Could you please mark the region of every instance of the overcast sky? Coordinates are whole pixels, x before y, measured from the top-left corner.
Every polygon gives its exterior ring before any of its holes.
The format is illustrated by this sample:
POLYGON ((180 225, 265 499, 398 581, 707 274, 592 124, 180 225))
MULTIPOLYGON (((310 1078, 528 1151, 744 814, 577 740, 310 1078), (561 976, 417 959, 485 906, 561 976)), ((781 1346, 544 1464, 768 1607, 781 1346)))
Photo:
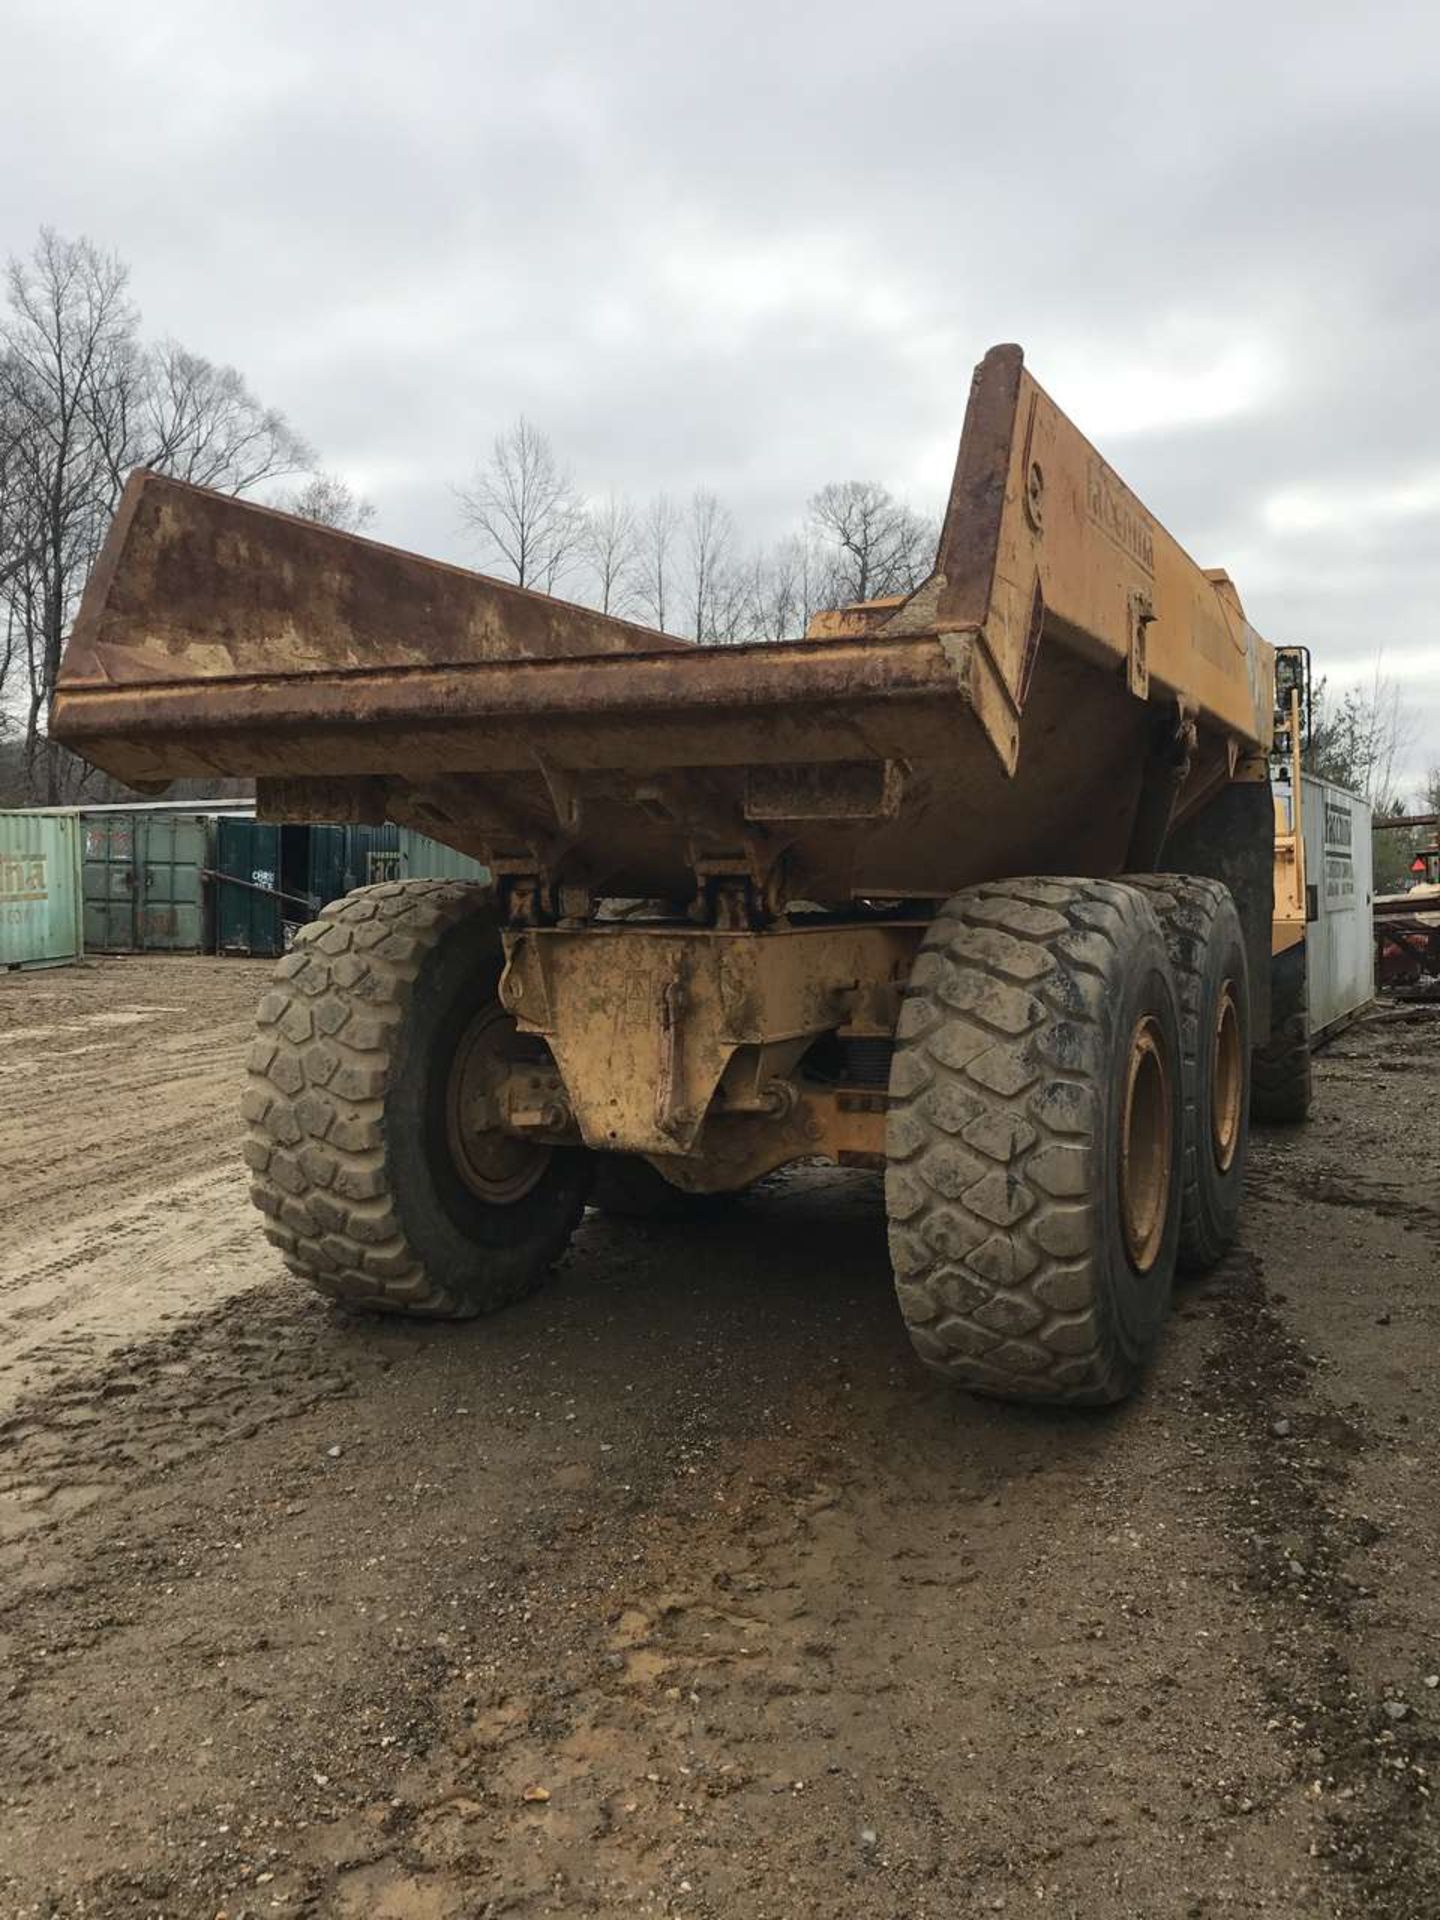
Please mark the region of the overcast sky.
POLYGON ((451 486, 521 410, 545 428, 588 491, 715 488, 756 540, 785 532, 808 494, 829 478, 875 477, 933 513, 944 499, 972 363, 992 341, 1019 339, 1038 378, 1200 561, 1230 568, 1254 623, 1274 642, 1307 642, 1332 682, 1368 677, 1378 649, 1417 715, 1410 774, 1440 759, 1440 220, 1440 12, 1424 4, 1064 4, 1062 0, 934 0, 933 5, 609 3, 235 0, 0 0, 0 251, 25 251, 41 223, 91 238, 127 259, 147 328, 235 366, 378 505, 380 538, 464 560, 451 486))

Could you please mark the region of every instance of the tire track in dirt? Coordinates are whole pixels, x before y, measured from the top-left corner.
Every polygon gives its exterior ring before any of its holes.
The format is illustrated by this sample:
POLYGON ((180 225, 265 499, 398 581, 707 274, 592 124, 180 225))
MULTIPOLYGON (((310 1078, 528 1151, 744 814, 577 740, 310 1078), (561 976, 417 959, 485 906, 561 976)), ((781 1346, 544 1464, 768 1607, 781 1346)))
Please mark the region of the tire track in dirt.
POLYGON ((0 1413, 96 1365, 119 1347, 144 1340, 167 1322, 275 1276, 246 1220, 238 1103, 254 999, 267 968, 173 958, 102 960, 80 968, 0 978, 0 1413))
MULTIPOLYGON (((223 1309, 196 1338, 183 1395, 208 1407, 233 1374, 232 1338, 262 1313, 251 1409, 288 1347, 344 1363, 358 1384, 306 1409, 282 1373, 275 1419, 237 1446, 233 1427, 169 1473, 122 1465, 111 1504, 64 1527, 1 1621, 20 1688, 3 1717, 28 1865, 16 1891, 109 1917, 193 1913, 435 1916, 629 1910, 779 1920, 853 1912, 909 1920, 1013 1906, 1177 1919, 1211 1891, 1252 1910, 1299 1911, 1313 1816, 1290 1785, 1246 1657, 1256 1650, 1202 1500, 1215 1476, 1181 1418, 1209 1322, 1181 1323, 1154 1396, 1114 1418, 1084 1422, 956 1397, 912 1368, 891 1303, 875 1183, 808 1173, 762 1194, 705 1237, 589 1222, 555 1288, 483 1327, 443 1330, 346 1325, 278 1288, 223 1309), (162 1698, 126 1713, 136 1686, 163 1672, 162 1698), (43 1812, 62 1782, 72 1812, 52 1831, 43 1812)), ((133 1402, 104 1401, 96 1454, 142 1423, 195 1441, 149 1349, 133 1402)))
POLYGON ((91 1207, 73 1224, 10 1247, 5 1264, 16 1268, 0 1276, 0 1417, 12 1410, 19 1396, 43 1393, 98 1366, 108 1354, 138 1341, 167 1322, 190 1317, 205 1301, 217 1301, 275 1278, 274 1264, 250 1227, 245 1181, 232 1170, 210 1170, 171 1180, 161 1201, 148 1194, 125 1205, 91 1207))
POLYGON ((10 1550, 102 1500, 138 1490, 159 1475, 239 1439, 250 1439, 272 1420, 294 1418, 319 1402, 351 1391, 353 1375, 334 1355, 327 1318, 319 1308, 298 1311, 293 1286, 268 1276, 269 1288, 229 1298, 222 1307, 200 1315, 177 1290, 176 1327, 147 1342, 127 1342, 116 1325, 71 1323, 58 1347, 55 1382, 34 1396, 17 1396, 0 1416, 0 1569, 15 1562, 10 1550))

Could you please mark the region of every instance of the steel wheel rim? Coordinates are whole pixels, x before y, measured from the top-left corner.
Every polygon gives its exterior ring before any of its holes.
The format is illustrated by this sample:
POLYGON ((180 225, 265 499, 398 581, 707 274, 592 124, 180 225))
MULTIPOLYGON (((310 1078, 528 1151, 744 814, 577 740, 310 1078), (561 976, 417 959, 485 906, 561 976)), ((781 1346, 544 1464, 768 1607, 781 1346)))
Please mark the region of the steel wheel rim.
POLYGON ((1120 1212, 1127 1253, 1132 1267, 1144 1274, 1154 1266, 1164 1240, 1169 1211, 1171 1169, 1174 1151, 1170 1069, 1162 1030, 1152 1015, 1140 1019, 1132 1034, 1128 1052, 1120 1138, 1120 1212))
POLYGON ((513 1205, 536 1187, 549 1162, 551 1148, 518 1138, 485 1121, 496 1118, 495 1097, 507 1070, 507 1051, 516 1022, 494 1001, 474 1018, 457 1048, 448 1079, 446 1098, 447 1138, 453 1163, 462 1181, 476 1196, 490 1205, 513 1205))
POLYGON ((1227 1172, 1233 1163, 1238 1149, 1243 1113, 1243 1065, 1239 1014, 1233 982, 1227 979, 1222 985, 1216 1019, 1212 1095, 1212 1142, 1215 1164, 1221 1173, 1227 1172))

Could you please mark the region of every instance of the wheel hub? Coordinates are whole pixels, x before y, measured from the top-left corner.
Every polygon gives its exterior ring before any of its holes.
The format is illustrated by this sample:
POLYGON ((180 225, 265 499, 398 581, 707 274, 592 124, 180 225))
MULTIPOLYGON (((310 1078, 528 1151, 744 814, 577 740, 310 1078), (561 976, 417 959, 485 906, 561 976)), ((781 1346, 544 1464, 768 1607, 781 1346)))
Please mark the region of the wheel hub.
POLYGON ((1170 1183, 1174 1149, 1170 1070, 1163 1032, 1155 1018, 1147 1015, 1136 1024, 1130 1044, 1121 1121, 1120 1194, 1122 1224, 1129 1261, 1138 1272, 1146 1273, 1154 1266, 1164 1239, 1169 1209, 1170 1183))
POLYGON ((462 1039, 451 1067, 446 1098, 447 1139, 457 1172, 473 1193, 491 1205, 513 1204, 534 1189, 549 1163, 551 1148, 515 1136, 501 1128, 499 1094, 509 1070, 516 1028, 514 1019, 493 1001, 478 1013, 462 1039))

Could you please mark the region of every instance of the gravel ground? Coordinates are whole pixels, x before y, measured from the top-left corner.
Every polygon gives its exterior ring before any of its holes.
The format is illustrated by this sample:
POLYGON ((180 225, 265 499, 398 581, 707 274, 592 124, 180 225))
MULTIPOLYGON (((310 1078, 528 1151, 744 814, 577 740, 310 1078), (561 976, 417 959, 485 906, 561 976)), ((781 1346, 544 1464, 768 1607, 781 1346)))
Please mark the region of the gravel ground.
POLYGON ((1184 1290, 1150 1390, 1113 1416, 1063 1416, 967 1400, 920 1372, 893 1310, 876 1180, 817 1169, 787 1173, 698 1230, 589 1219, 547 1291, 488 1323, 452 1329, 342 1319, 283 1275, 252 1224, 238 1167, 237 1070, 263 969, 237 962, 132 959, 0 982, 0 1916, 411 1919, 603 1914, 909 1920, 993 1913, 1148 1919, 1259 1914, 1431 1920, 1440 1912, 1440 1846, 1430 1798, 1440 1747, 1440 1504, 1436 1500, 1440 1019, 1384 1020, 1353 1029, 1324 1054, 1313 1124, 1256 1139, 1244 1243, 1221 1270, 1184 1290))

